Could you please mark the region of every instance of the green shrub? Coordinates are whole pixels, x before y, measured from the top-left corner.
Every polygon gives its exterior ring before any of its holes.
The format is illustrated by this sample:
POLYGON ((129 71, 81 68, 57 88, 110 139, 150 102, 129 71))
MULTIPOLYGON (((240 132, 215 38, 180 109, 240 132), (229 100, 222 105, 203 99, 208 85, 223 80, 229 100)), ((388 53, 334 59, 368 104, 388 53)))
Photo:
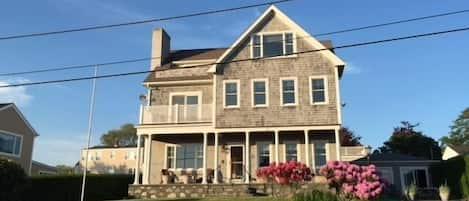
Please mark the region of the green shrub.
POLYGON ((335 194, 334 194, 330 192, 317 190, 314 190, 310 192, 299 193, 294 196, 293 201, 343 201, 343 199, 335 194))
MULTIPOLYGON (((82 175, 58 175, 56 176, 35 176, 30 178, 30 185, 26 193, 27 197, 23 201, 75 201, 80 199, 82 180, 82 175)), ((133 175, 89 175, 87 177, 85 191, 85 200, 88 201, 115 200, 125 198, 128 196, 128 185, 133 182, 133 175)))
POLYGON ((12 162, 6 159, 0 158, 0 201, 16 201, 20 200, 20 197, 27 183, 27 178, 26 174, 20 165, 14 162, 12 162))
POLYGON ((440 163, 431 167, 431 172, 433 183, 436 186, 447 183, 451 190, 451 199, 469 198, 469 156, 458 156, 460 157, 453 158, 449 160, 443 161, 440 163))

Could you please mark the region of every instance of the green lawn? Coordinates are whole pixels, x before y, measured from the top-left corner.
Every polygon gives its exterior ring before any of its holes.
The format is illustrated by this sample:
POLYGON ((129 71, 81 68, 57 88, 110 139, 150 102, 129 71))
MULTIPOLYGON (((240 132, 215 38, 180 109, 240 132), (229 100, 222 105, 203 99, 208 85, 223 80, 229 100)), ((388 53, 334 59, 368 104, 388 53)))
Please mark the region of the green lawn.
POLYGON ((165 199, 145 200, 124 200, 127 201, 230 201, 234 200, 239 201, 269 201, 280 200, 282 199, 278 199, 266 196, 267 197, 222 197, 202 198, 189 198, 169 199, 165 199))

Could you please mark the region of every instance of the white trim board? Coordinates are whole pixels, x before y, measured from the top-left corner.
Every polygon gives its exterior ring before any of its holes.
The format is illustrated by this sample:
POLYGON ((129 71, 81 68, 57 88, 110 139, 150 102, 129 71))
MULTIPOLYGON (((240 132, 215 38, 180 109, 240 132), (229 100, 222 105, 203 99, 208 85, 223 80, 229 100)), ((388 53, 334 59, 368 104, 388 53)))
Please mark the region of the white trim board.
MULTIPOLYGON (((250 35, 254 32, 255 28, 259 26, 262 22, 272 15, 276 15, 277 16, 295 32, 295 36, 298 38, 302 38, 316 49, 326 49, 326 47, 313 37, 300 26, 291 19, 284 13, 274 5, 272 5, 267 9, 265 10, 263 14, 254 21, 254 23, 249 26, 246 31, 241 34, 241 35, 217 60, 216 63, 222 63, 231 53, 235 52, 240 45, 245 41, 250 39, 250 35)), ((345 62, 329 50, 319 51, 319 53, 326 57, 332 62, 334 66, 345 66, 345 62)), ((218 65, 215 64, 209 68, 208 72, 215 73, 218 65)))
POLYGON ((251 79, 251 106, 254 107, 268 107, 269 105, 269 82, 268 78, 259 78, 255 79, 251 79), (255 94, 254 83, 257 82, 264 82, 265 84, 265 104, 255 104, 255 94))

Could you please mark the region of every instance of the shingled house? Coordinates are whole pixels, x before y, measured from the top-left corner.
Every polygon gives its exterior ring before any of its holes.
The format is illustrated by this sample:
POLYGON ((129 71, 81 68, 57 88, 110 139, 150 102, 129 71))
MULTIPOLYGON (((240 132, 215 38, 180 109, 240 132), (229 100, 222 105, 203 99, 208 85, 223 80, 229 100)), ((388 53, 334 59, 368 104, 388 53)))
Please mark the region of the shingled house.
POLYGON ((155 70, 142 83, 148 90, 145 103, 141 109, 140 123, 137 127, 138 141, 144 145, 143 161, 137 161, 140 167, 135 170, 143 175, 142 181, 136 176, 134 184, 160 184, 162 171, 170 171, 178 175, 184 174, 191 175, 191 182, 210 183, 246 183, 255 182, 255 172, 257 168, 265 166, 272 162, 281 162, 293 160, 301 161, 316 170, 328 160, 339 160, 343 157, 354 159, 361 157, 363 147, 346 148, 340 146, 338 131, 342 123, 340 93, 339 86, 345 64, 333 51, 328 50, 333 44, 329 41, 318 41, 275 6, 271 6, 253 22, 229 48, 215 48, 180 50, 171 50, 170 35, 163 29, 154 29, 152 41, 152 55, 151 70, 155 70))

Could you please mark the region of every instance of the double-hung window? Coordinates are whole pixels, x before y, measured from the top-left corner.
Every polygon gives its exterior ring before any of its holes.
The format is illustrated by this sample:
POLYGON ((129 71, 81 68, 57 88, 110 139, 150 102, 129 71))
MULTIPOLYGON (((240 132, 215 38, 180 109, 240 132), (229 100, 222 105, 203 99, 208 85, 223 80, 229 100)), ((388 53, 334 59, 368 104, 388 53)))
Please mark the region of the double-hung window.
POLYGON ((261 142, 257 144, 258 160, 258 167, 262 167, 269 166, 270 162, 270 143, 266 142, 261 142))
POLYGON ((291 55, 295 50, 295 45, 294 34, 290 32, 281 32, 277 33, 260 33, 253 35, 251 39, 251 43, 252 49, 251 48, 253 58, 268 57, 291 55))
POLYGON ((224 90, 224 107, 226 108, 235 107, 239 107, 240 104, 239 103, 240 97, 239 99, 240 94, 239 91, 239 87, 240 83, 239 80, 225 80, 224 83, 223 92, 224 90))
POLYGON ((170 169, 174 169, 176 164, 175 162, 176 160, 176 146, 167 146, 166 153, 166 168, 170 169))
POLYGON ((267 106, 268 104, 268 83, 267 79, 256 79, 252 80, 252 106, 255 107, 267 106))
POLYGON ((299 144, 295 141, 288 141, 286 142, 285 143, 285 160, 286 162, 293 161, 297 161, 298 159, 298 150, 297 145, 299 144))
POLYGON ((0 131, 0 153, 4 153, 10 155, 19 156, 21 152, 22 142, 22 138, 21 136, 8 133, 0 131))
POLYGON ((328 100, 327 93, 327 78, 324 76, 311 76, 310 79, 310 96, 311 104, 327 104, 328 100))
POLYGON ((315 142, 313 143, 314 149, 314 159, 315 169, 318 170, 319 170, 320 167, 326 164, 327 160, 326 151, 326 143, 324 142, 315 142))
POLYGON ((285 106, 292 105, 296 105, 298 97, 297 96, 297 86, 296 82, 297 82, 296 78, 281 78, 280 81, 280 85, 281 93, 280 91, 281 97, 281 104, 285 106))

